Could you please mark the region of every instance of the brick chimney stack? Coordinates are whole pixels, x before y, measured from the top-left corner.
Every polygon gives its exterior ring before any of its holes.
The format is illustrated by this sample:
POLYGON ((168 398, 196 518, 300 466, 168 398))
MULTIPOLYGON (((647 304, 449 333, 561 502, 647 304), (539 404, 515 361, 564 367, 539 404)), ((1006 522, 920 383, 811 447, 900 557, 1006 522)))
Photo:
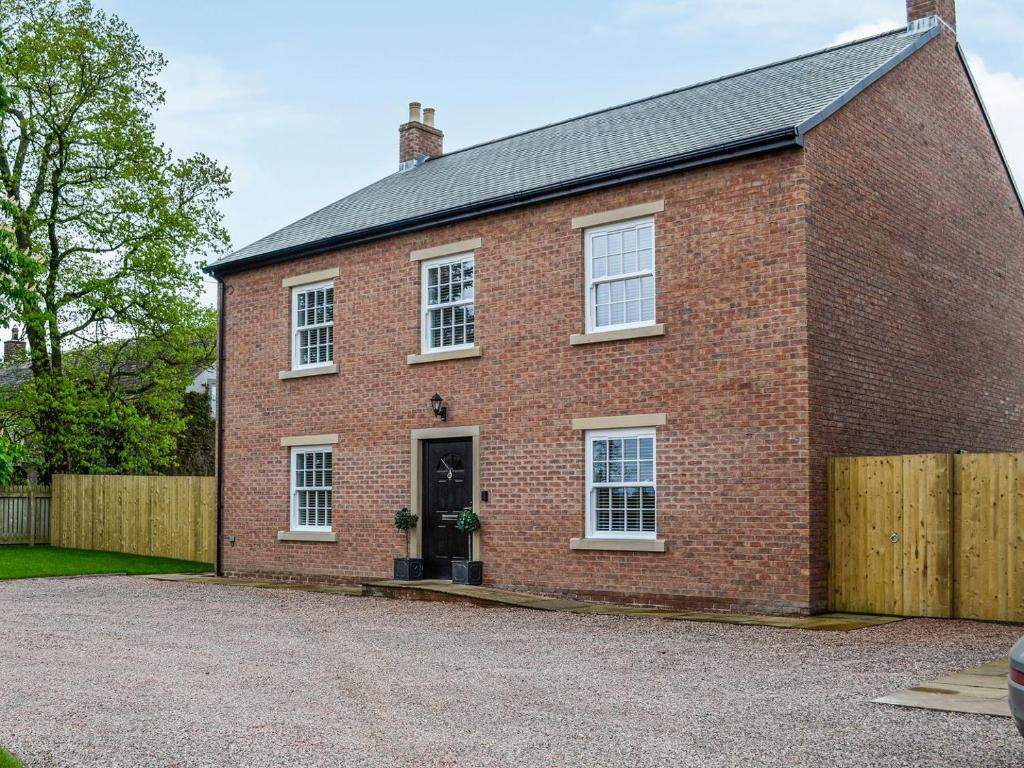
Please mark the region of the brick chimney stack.
POLYGON ((937 16, 949 26, 955 33, 956 27, 955 0, 907 0, 907 7, 908 23, 931 16, 937 16))
POLYGON ((27 349, 27 344, 26 340, 20 337, 20 330, 16 325, 12 330, 12 338, 3 343, 3 362, 10 362, 21 357, 25 356, 27 349))
POLYGON ((404 170, 415 165, 418 156, 429 158, 437 157, 443 154, 443 132, 434 127, 435 109, 431 108, 424 109, 421 116, 421 103, 412 101, 409 105, 409 121, 399 126, 400 140, 400 170, 404 170))

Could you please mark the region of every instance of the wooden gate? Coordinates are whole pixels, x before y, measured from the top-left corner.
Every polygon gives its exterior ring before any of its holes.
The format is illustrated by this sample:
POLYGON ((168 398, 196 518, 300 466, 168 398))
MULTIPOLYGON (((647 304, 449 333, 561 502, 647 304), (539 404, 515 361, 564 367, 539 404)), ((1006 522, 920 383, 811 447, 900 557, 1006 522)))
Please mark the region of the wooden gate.
POLYGON ((952 457, 941 453, 911 456, 839 457, 829 460, 830 560, 830 601, 835 610, 901 615, 951 616, 952 586, 950 559, 952 457))
POLYGON ((955 617, 1024 622, 1024 454, 925 454, 919 455, 868 457, 837 457, 829 459, 830 605, 834 610, 914 616, 955 617))

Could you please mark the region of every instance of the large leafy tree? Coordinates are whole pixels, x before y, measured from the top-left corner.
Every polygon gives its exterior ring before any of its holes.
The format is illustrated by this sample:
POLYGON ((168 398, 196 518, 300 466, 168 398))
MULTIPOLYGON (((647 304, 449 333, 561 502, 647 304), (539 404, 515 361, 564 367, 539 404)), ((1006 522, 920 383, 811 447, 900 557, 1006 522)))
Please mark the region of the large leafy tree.
POLYGON ((196 368, 212 361, 214 317, 200 302, 201 280, 193 258, 221 252, 228 245, 217 203, 228 194, 228 171, 203 154, 178 159, 156 139, 152 118, 165 97, 156 80, 166 60, 146 47, 124 22, 93 7, 88 0, 0 0, 0 224, 6 244, 0 251, 0 325, 22 324, 29 344, 30 383, 3 395, 7 420, 33 452, 45 475, 54 471, 147 472, 165 464, 174 455, 176 435, 182 430, 181 394, 196 368))

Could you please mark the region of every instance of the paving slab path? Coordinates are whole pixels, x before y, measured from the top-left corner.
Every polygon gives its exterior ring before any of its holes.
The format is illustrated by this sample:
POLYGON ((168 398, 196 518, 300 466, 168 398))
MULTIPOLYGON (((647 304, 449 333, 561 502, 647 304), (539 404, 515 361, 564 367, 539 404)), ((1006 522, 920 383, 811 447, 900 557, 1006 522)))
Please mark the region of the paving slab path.
POLYGON ((937 678, 876 699, 876 703, 935 710, 989 715, 1010 718, 1011 714, 1009 710, 1007 680, 1009 670, 1007 658, 1002 658, 937 678))

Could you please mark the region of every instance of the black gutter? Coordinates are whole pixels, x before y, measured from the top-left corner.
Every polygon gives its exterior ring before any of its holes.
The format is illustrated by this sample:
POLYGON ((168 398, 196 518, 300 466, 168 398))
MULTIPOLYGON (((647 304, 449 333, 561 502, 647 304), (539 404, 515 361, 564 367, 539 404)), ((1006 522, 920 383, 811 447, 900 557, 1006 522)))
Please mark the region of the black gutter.
POLYGON ((223 575, 222 560, 223 488, 224 424, 224 400, 225 342, 226 294, 225 285, 222 280, 218 280, 218 307, 217 378, 216 386, 217 396, 216 421, 216 456, 215 460, 216 484, 216 509, 215 528, 216 534, 215 557, 215 574, 219 577, 223 575))
POLYGON ((340 248, 433 227, 510 209, 681 171, 729 161, 753 155, 803 145, 802 135, 797 128, 789 127, 752 138, 720 145, 703 150, 570 181, 465 206, 328 238, 218 265, 209 265, 204 268, 207 273, 218 276, 301 257, 315 255, 340 248))

